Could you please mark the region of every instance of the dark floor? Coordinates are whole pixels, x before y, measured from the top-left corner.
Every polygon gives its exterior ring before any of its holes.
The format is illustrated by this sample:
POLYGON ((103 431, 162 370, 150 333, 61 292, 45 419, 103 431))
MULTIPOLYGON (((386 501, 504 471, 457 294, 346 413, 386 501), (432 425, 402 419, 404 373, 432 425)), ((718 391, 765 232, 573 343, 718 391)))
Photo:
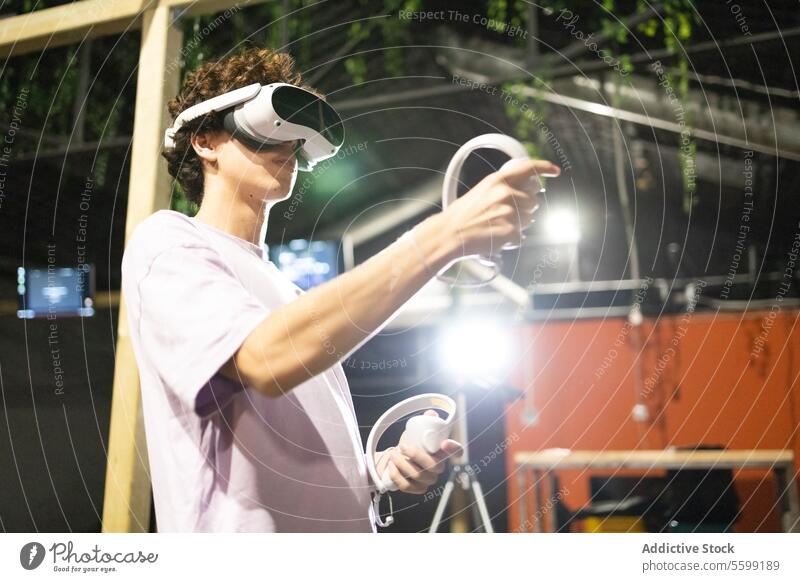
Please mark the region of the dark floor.
POLYGON ((111 331, 116 318, 116 311, 105 310, 88 319, 60 318, 53 320, 21 320, 12 315, 0 316, 0 387, 2 391, 0 423, 0 473, 3 477, 3 493, 0 497, 0 526, 6 531, 61 531, 92 532, 100 530, 106 459, 106 449, 113 377, 114 343, 111 331))

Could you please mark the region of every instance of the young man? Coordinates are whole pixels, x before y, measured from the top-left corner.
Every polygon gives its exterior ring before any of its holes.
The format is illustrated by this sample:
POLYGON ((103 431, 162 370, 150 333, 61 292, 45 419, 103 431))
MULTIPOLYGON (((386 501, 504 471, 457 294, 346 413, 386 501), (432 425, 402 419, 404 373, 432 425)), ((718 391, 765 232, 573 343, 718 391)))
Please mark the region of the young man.
MULTIPOLYGON (((433 274, 461 256, 482 254, 520 237, 536 206, 535 198, 517 188, 536 174, 555 175, 559 169, 547 162, 529 162, 489 176, 452 206, 415 227, 411 236, 399 240, 355 269, 304 294, 264 258, 262 246, 270 207, 289 197, 296 178, 301 139, 255 149, 226 129, 221 111, 189 121, 173 134, 174 148, 164 153, 170 172, 200 209, 194 218, 163 209, 142 222, 132 235, 122 262, 122 279, 132 341, 140 372, 143 407, 158 531, 375 532, 370 482, 349 388, 339 361, 374 334, 433 274)), ((221 61, 207 64, 188 76, 180 94, 168 104, 173 119, 193 105, 251 84, 287 83, 306 89, 290 55, 251 49, 221 61)), ((452 440, 443 441, 441 451, 432 455, 401 438, 399 445, 379 453, 378 472, 387 470, 400 491, 422 494, 436 481, 449 456, 460 453, 462 445, 452 440)))

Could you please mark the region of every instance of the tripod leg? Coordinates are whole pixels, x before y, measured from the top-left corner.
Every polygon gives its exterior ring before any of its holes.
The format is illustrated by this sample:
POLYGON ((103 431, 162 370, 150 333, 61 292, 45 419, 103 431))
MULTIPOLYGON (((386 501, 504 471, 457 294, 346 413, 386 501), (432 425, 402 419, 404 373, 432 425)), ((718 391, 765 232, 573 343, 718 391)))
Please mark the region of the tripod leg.
POLYGON ((472 518, 475 529, 472 531, 480 532, 485 530, 482 521, 482 517, 480 511, 480 509, 474 499, 474 492, 471 491, 473 498, 472 502, 469 502, 469 506, 471 511, 472 518))
POLYGON ((477 479, 471 479, 471 487, 475 502, 479 510, 484 531, 487 533, 494 533, 487 507, 484 498, 481 486, 477 479))
POLYGON ((442 496, 437 506, 429 531, 429 533, 436 533, 438 529, 442 517, 454 487, 455 474, 453 472, 450 476, 444 487, 442 496))

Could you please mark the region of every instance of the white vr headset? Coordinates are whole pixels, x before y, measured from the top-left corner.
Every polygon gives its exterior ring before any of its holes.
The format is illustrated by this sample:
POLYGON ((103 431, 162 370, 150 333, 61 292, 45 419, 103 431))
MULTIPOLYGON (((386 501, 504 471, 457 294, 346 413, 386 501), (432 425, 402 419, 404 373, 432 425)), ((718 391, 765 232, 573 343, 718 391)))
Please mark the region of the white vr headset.
POLYGON ((456 403, 449 397, 435 392, 411 397, 391 407, 377 420, 368 437, 366 445, 367 467, 377 492, 373 500, 373 504, 378 525, 385 527, 393 523, 392 511, 390 499, 390 514, 384 522, 380 517, 379 506, 380 498, 385 492, 398 490, 389 474, 388 466, 383 475, 379 475, 375 463, 375 457, 379 440, 389 427, 407 415, 425 411, 429 409, 442 409, 448 414, 446 419, 436 416, 420 414, 409 419, 405 428, 410 444, 420 446, 430 453, 434 453, 440 450, 442 442, 449 437, 456 418, 456 403))
POLYGON ((274 83, 267 85, 256 83, 223 94, 189 107, 178 115, 171 127, 166 130, 164 144, 166 149, 175 148, 175 135, 185 124, 204 115, 214 112, 224 113, 223 122, 225 128, 236 139, 251 149, 259 151, 287 141, 301 140, 302 144, 297 153, 298 171, 310 171, 319 162, 335 155, 343 143, 344 131, 342 120, 333 107, 314 93, 286 83, 274 83))

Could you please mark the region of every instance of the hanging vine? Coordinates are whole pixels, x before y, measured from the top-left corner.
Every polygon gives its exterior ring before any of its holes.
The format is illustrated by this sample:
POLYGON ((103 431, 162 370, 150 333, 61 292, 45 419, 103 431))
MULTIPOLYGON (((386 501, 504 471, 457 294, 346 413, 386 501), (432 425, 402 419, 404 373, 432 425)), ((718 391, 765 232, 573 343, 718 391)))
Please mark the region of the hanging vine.
MULTIPOLYGON (((689 60, 685 50, 686 43, 691 39, 693 26, 697 21, 697 14, 690 0, 667 0, 664 4, 664 18, 650 18, 637 26, 637 30, 650 38, 656 38, 660 35, 666 48, 676 61, 675 72, 667 71, 666 77, 680 103, 680 121, 685 127, 680 139, 679 160, 681 168, 683 192, 682 205, 683 212, 688 214, 699 201, 696 195, 696 165, 697 143, 692 134, 693 120, 690 106, 689 60)), ((637 4, 639 12, 648 9, 647 3, 641 0, 637 4)))
MULTIPOLYGON (((387 16, 383 18, 372 18, 364 22, 353 22, 348 30, 346 44, 354 46, 374 36, 379 39, 383 48, 380 52, 380 62, 373 62, 372 66, 380 70, 380 76, 401 76, 405 74, 405 46, 411 39, 408 21, 398 17, 399 12, 418 12, 423 10, 423 0, 384 0, 382 10, 387 16)), ((354 85, 365 82, 369 75, 369 65, 366 54, 352 54, 344 60, 345 69, 354 85)), ((361 8, 376 5, 368 0, 358 0, 361 8)))
MULTIPOLYGON (((691 40, 693 27, 698 17, 691 0, 666 0, 663 6, 663 17, 655 15, 640 22, 635 30, 645 38, 660 41, 676 62, 675 68, 668 73, 668 81, 673 88, 682 110, 681 122, 685 125, 679 150, 683 189, 682 208, 687 214, 697 202, 695 176, 697 145, 692 133, 693 123, 690 106, 690 65, 684 47, 691 40)), ((587 30, 598 30, 605 39, 604 50, 619 62, 618 75, 613 75, 617 89, 611 99, 615 103, 623 78, 635 69, 629 55, 634 45, 639 46, 631 37, 632 31, 622 22, 619 15, 622 10, 617 0, 602 0, 599 11, 588 11, 580 16, 587 30)), ((548 104, 541 99, 526 97, 524 108, 509 102, 504 103, 506 116, 514 123, 515 135, 522 140, 532 155, 540 155, 546 151, 548 104)), ((512 5, 506 0, 489 0, 486 15, 495 20, 521 26, 528 25, 528 4, 517 0, 512 5)), ((522 86, 547 89, 552 81, 545 66, 536 69, 531 79, 503 84, 504 91, 523 99, 522 86)), ((577 13, 573 4, 560 0, 537 3, 537 9, 548 15, 565 10, 577 13)), ((642 14, 652 10, 652 5, 644 0, 636 0, 635 13, 642 14)), ((529 30, 529 34, 537 33, 529 30)))

